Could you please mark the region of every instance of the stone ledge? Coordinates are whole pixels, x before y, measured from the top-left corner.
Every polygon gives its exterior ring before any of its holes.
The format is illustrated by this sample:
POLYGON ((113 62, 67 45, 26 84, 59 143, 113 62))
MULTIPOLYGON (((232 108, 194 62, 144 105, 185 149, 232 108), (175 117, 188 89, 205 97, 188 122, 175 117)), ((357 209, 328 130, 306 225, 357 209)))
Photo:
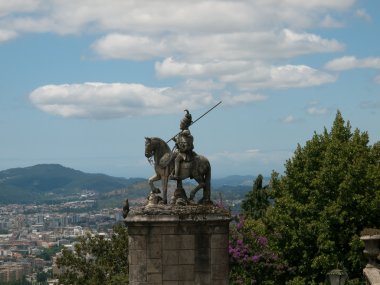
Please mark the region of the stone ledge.
POLYGON ((127 222, 166 222, 189 221, 218 221, 222 220, 226 221, 231 219, 230 213, 226 210, 216 206, 210 205, 181 206, 173 205, 153 205, 147 206, 133 208, 132 207, 125 220, 127 222))
POLYGON ((370 285, 380 285, 380 269, 372 266, 366 266, 368 267, 364 268, 363 272, 366 278, 370 285))

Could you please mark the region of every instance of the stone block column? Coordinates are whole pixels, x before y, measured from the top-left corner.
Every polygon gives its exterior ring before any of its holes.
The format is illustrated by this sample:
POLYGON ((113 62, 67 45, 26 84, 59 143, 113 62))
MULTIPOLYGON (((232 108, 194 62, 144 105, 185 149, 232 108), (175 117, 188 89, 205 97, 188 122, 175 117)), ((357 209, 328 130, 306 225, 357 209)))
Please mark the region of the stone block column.
POLYGON ((132 209, 126 219, 129 235, 129 285, 228 285, 228 237, 230 217, 228 211, 212 206, 178 206, 157 205, 132 209))

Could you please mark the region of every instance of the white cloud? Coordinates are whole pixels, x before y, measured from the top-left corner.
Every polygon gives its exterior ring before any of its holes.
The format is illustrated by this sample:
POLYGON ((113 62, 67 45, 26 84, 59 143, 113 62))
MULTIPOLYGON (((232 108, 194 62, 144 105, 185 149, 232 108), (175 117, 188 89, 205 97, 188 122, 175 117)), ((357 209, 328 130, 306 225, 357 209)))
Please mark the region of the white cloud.
POLYGON ((327 63, 326 62, 325 68, 332 70, 339 71, 352 69, 361 68, 369 68, 380 69, 380 57, 369 57, 361 59, 357 59, 356 57, 352 56, 346 56, 332 60, 327 63))
POLYGON ((238 95, 224 94, 221 98, 224 103, 224 105, 231 106, 235 105, 246 104, 254 102, 258 102, 267 100, 267 96, 259 94, 244 93, 238 95))
POLYGON ((160 35, 160 37, 150 36, 139 36, 124 34, 111 34, 104 37, 94 43, 93 46, 94 51, 104 58, 146 59, 150 59, 158 57, 167 57, 161 65, 169 64, 165 61, 172 60, 178 64, 178 57, 187 64, 203 63, 214 64, 221 62, 221 58, 225 62, 236 62, 262 59, 290 58, 295 56, 307 54, 340 51, 344 49, 344 45, 333 39, 324 39, 317 35, 308 33, 297 33, 288 29, 283 30, 270 30, 263 32, 252 31, 246 32, 239 31, 219 33, 179 34, 174 34, 160 35))
POLYGON ((325 9, 329 8, 332 9, 345 9, 351 6, 356 1, 352 0, 331 1, 329 0, 311 0, 307 1, 299 0, 285 0, 284 2, 287 4, 291 4, 291 5, 304 7, 310 9, 320 8, 325 9))
POLYGON ((178 61, 170 57, 163 60, 163 62, 156 62, 155 67, 157 75, 161 78, 170 77, 212 77, 227 73, 234 73, 248 67, 250 63, 246 61, 218 61, 216 60, 211 62, 201 63, 191 63, 183 61, 178 61))
POLYGON ((267 165, 275 163, 275 164, 282 163, 293 154, 289 151, 276 150, 270 151, 264 151, 257 149, 249 149, 241 152, 237 152, 225 151, 216 153, 208 155, 208 158, 215 163, 233 163, 231 164, 237 163, 240 165, 250 161, 253 162, 267 165))
POLYGON ((0 29, 0 43, 3 42, 8 41, 16 37, 17 37, 17 33, 13 31, 5 30, 0 29))
MULTIPOLYGON (((178 57, 189 63, 194 63, 195 59, 202 62, 223 59, 227 61, 257 58, 287 58, 304 54, 335 51, 344 49, 342 44, 333 39, 324 39, 317 35, 306 33, 296 33, 295 30, 301 30, 305 26, 312 26, 315 16, 327 9, 332 11, 348 8, 352 1, 345 1, 341 4, 313 3, 307 4, 291 1, 281 3, 270 1, 265 2, 259 1, 246 2, 236 1, 194 1, 186 2, 158 0, 147 4, 143 1, 127 1, 109 0, 106 5, 101 0, 54 1, 48 2, 28 0, 23 1, 15 0, 2 9, 6 17, 0 20, 0 29, 7 30, 17 33, 48 32, 61 34, 106 33, 92 45, 95 52, 104 58, 119 58, 143 60, 159 57, 178 57)), ((320 19, 315 19, 314 25, 319 25, 320 19)))
POLYGON ((256 149, 249 149, 251 150, 246 150, 242 152, 237 152, 225 151, 209 155, 209 159, 214 161, 221 160, 226 160, 224 159, 235 161, 248 160, 256 158, 261 155, 261 154, 260 150, 256 149))
POLYGON ((171 58, 167 58, 161 63, 157 62, 155 65, 156 73, 157 71, 158 76, 163 77, 169 77, 180 76, 184 77, 189 76, 202 76, 206 75, 207 68, 202 64, 194 64, 183 62, 178 62, 174 60, 171 58))
POLYGON ((144 36, 135 36, 119 34, 111 34, 102 38, 93 44, 93 47, 96 52, 103 57, 108 58, 121 59, 144 60, 153 58, 157 57, 161 57, 170 52, 167 49, 165 41, 159 39, 155 40, 151 38, 144 36))
POLYGON ((312 115, 323 115, 327 113, 327 109, 325 108, 318 108, 314 106, 313 107, 309 107, 307 110, 308 113, 312 115))
POLYGON ((1 1, 0 8, 0 14, 9 16, 10 24, 29 15, 38 21, 42 18, 46 18, 55 25, 46 26, 51 32, 64 33, 80 33, 92 26, 98 31, 109 31, 118 32, 160 34, 164 31, 171 33, 192 33, 197 32, 210 33, 227 32, 241 30, 266 30, 271 27, 309 28, 319 23, 319 18, 328 11, 340 12, 353 6, 354 0, 326 1, 303 1, 298 0, 276 1, 272 0, 264 1, 260 0, 250 1, 218 1, 214 0, 196 1, 181 1, 159 0, 152 1, 108 0, 106 4, 100 0, 76 0, 54 1, 30 0, 14 0, 10 1, 1 1))
POLYGON ((295 117, 293 115, 289 115, 281 120, 283 121, 281 122, 288 124, 294 123, 295 121, 295 117))
MULTIPOLYGON (((213 105, 216 101, 210 92, 199 90, 194 93, 194 89, 154 88, 147 87, 140 84, 129 84, 115 83, 111 84, 91 82, 93 83, 75 84, 51 85, 42 86, 33 91, 29 97, 31 102, 38 108, 48 113, 59 116, 66 117, 102 119, 106 119, 129 116, 164 114, 177 112, 187 108, 192 109, 207 105, 213 105)), ((266 100, 267 97, 259 94, 252 94, 247 93, 238 95, 225 95, 221 98, 226 106, 230 105, 243 104, 266 100)))
POLYGON ((317 101, 310 101, 308 105, 310 105, 306 108, 306 112, 310 115, 321 116, 327 114, 328 110, 327 108, 319 107, 319 102, 317 101))
POLYGON ((104 119, 128 116, 149 115, 175 112, 184 108, 194 108, 214 102, 212 96, 206 93, 202 93, 190 96, 186 93, 177 92, 169 88, 151 88, 138 84, 126 84, 116 83, 112 84, 98 83, 86 83, 82 84, 47 85, 34 90, 30 95, 30 99, 33 104, 40 109, 48 113, 60 116, 69 117, 104 119), (167 106, 176 106, 170 108, 167 106))
POLYGON ((291 87, 296 88, 314 86, 335 82, 336 78, 328 73, 322 72, 304 65, 286 65, 284 66, 272 66, 270 67, 262 66, 240 73, 232 75, 226 75, 221 78, 226 82, 234 82, 242 89, 276 88, 289 88, 291 87))
MULTIPOLYGON (((78 34, 90 32, 107 34, 93 44, 93 49, 103 58, 120 58, 144 60, 158 57, 179 57, 188 63, 194 63, 196 59, 202 62, 222 59, 226 61, 259 58, 287 58, 304 54, 342 50, 345 46, 333 39, 324 39, 315 34, 294 32, 315 26, 318 26, 328 11, 339 12, 349 8, 353 4, 353 0, 330 1, 289 1, 218 1, 212 0, 183 2, 179 1, 158 0, 149 2, 149 6, 145 1, 129 1, 109 0, 106 5, 102 0, 82 0, 52 1, 48 2, 40 0, 15 0, 2 2, 15 4, 1 4, 6 17, 0 21, 0 28, 16 32, 48 32, 62 34, 78 34)), ((328 21, 332 22, 332 17, 328 16, 328 21)))
POLYGON ((289 55, 292 56, 310 53, 330 52, 337 51, 341 51, 344 49, 344 45, 335 40, 324 39, 317 35, 308 33, 296 33, 290 30, 286 29, 284 32, 284 46, 288 48, 289 55))
POLYGON ((311 115, 325 115, 327 112, 328 111, 327 108, 319 108, 316 106, 311 106, 307 108, 307 113, 311 115))
POLYGON ((287 88, 316 86, 334 82, 337 78, 327 73, 320 71, 304 65, 269 66, 261 62, 236 61, 226 62, 194 63, 178 62, 171 58, 167 58, 161 63, 156 63, 156 72, 161 77, 215 77, 221 82, 231 84, 243 90, 251 89, 276 88, 287 88))
POLYGON ((345 26, 346 25, 342 22, 335 19, 331 16, 330 15, 326 15, 321 22, 320 26, 326 28, 341 28, 345 26))
POLYGON ((366 20, 364 21, 369 21, 371 20, 371 16, 369 15, 365 9, 357 9, 355 12, 355 16, 359 18, 366 20))
POLYGON ((221 82, 217 82, 211 79, 206 80, 188 79, 187 81, 186 79, 185 85, 186 89, 197 90, 220 90, 224 88, 225 86, 225 84, 221 82))
POLYGON ((14 0, 10 1, 0 1, 0 17, 3 17, 8 15, 12 13, 20 13, 31 12, 36 11, 42 8, 41 5, 41 0, 14 0))

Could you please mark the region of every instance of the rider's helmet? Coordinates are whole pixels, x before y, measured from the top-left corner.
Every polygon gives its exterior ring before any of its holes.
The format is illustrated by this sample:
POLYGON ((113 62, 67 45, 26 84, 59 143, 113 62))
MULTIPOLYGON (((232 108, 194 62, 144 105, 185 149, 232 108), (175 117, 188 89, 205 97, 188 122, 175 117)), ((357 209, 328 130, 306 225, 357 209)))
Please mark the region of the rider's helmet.
POLYGON ((186 113, 183 119, 181 120, 180 125, 180 129, 182 130, 186 130, 191 125, 192 121, 192 117, 188 110, 184 110, 186 113))

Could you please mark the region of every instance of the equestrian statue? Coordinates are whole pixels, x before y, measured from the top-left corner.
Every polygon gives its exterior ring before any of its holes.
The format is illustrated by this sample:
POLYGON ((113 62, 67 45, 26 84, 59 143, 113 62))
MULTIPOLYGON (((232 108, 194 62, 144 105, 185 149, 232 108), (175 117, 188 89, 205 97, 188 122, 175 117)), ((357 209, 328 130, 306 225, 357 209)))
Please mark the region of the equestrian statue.
POLYGON ((212 204, 211 197, 211 167, 210 163, 206 157, 198 154, 194 151, 194 139, 190 132, 189 127, 221 103, 220 102, 196 120, 192 122, 192 117, 188 110, 185 110, 186 113, 180 123, 180 132, 166 142, 159 138, 155 137, 145 138, 145 155, 148 159, 150 163, 154 166, 155 174, 148 179, 151 190, 148 199, 148 205, 157 204, 168 204, 167 193, 168 184, 169 180, 177 180, 177 187, 172 198, 171 203, 180 205, 193 204, 196 193, 203 188, 203 197, 197 202, 201 204, 212 204), (182 180, 187 178, 194 179, 198 184, 195 188, 191 190, 189 198, 187 196, 182 185, 182 180), (154 182, 161 180, 162 193, 162 197, 155 195, 161 192, 159 188, 155 187, 154 182), (172 152, 168 144, 172 140, 176 143, 172 152))

